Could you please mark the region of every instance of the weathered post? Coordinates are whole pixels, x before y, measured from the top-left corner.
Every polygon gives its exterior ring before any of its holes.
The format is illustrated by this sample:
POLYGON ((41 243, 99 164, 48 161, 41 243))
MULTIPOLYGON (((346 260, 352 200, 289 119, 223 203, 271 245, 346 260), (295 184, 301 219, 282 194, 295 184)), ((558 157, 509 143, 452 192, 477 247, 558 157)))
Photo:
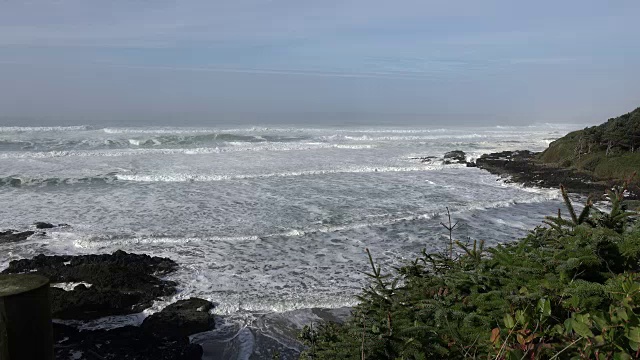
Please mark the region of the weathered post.
POLYGON ((50 304, 49 293, 49 281, 46 277, 30 274, 0 274, 0 360, 53 360, 53 343, 50 304))

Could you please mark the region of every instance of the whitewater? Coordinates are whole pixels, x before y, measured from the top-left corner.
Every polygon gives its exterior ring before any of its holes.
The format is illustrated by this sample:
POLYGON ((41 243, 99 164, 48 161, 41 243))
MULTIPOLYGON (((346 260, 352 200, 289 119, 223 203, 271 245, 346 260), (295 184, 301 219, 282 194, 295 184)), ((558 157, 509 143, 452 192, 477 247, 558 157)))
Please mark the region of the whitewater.
MULTIPOLYGON (((28 229, 37 221, 70 224, 22 242, 0 245, 0 270, 12 260, 38 255, 108 253, 118 250, 172 258, 181 268, 167 278, 179 282, 177 295, 158 301, 147 313, 157 311, 173 301, 196 296, 216 303, 215 313, 232 320, 216 330, 229 337, 241 337, 245 325, 254 323, 257 314, 275 314, 308 308, 340 308, 355 305, 355 296, 367 281, 361 271, 367 271, 366 247, 384 270, 411 261, 424 247, 431 251, 444 250, 448 236, 440 224, 448 206, 461 225, 455 236, 462 241, 480 239, 493 246, 522 236, 560 206, 558 190, 522 188, 479 169, 460 164, 446 165, 440 159, 450 150, 464 150, 471 161, 484 153, 524 149, 541 151, 552 141, 579 127, 575 125, 541 124, 521 127, 429 128, 407 127, 232 128, 180 127, 104 128, 88 126, 60 127, 0 127, 0 229, 28 229), (425 163, 419 158, 436 157, 425 163)), ((109 318, 81 326, 110 327, 139 321, 145 315, 109 318)), ((195 340, 207 342, 206 336, 195 340)))

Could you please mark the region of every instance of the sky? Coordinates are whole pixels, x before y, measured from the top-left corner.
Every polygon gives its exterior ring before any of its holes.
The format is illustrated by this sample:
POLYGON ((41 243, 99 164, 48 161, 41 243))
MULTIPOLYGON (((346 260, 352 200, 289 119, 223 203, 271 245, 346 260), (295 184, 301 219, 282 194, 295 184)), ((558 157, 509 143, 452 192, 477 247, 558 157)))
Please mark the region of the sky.
POLYGON ((0 0, 0 125, 119 123, 132 126, 150 123, 179 125, 235 123, 382 124, 408 123, 428 126, 447 124, 525 124, 550 122, 597 123, 640 107, 640 40, 637 17, 640 12, 640 0, 522 1, 504 0, 227 0, 0 0))

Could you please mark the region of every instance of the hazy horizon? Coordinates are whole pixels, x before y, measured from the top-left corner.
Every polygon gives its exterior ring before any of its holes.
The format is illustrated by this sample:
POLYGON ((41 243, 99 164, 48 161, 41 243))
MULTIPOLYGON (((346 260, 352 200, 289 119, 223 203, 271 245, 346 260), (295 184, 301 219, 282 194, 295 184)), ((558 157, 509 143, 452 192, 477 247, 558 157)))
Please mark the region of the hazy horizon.
POLYGON ((445 2, 408 0, 395 2, 353 0, 313 2, 282 0, 243 0, 234 2, 182 1, 57 1, 0 1, 0 125, 14 126, 99 124, 148 125, 308 124, 315 125, 524 125, 532 123, 568 123, 595 124, 630 111, 640 105, 637 86, 640 81, 640 39, 635 28, 640 2, 627 0, 605 3, 593 0, 583 1, 517 3, 501 0, 480 2, 463 0, 445 2))
POLYGON ((282 127, 315 128, 330 127, 361 128, 365 127, 376 128, 388 128, 392 127, 405 128, 449 128, 511 126, 525 127, 530 125, 537 126, 548 124, 573 124, 579 127, 603 122, 607 119, 598 119, 593 122, 587 122, 579 120, 573 121, 565 121, 561 119, 554 119, 550 121, 540 121, 525 123, 512 123, 509 119, 479 114, 468 115, 464 114, 386 114, 364 113, 292 113, 286 114, 269 113, 265 114, 247 113, 233 113, 195 116, 175 115, 170 114, 152 115, 95 116, 79 117, 0 117, 0 126, 15 127, 65 127, 88 126, 97 128, 106 127, 205 127, 218 128, 251 127, 282 127))

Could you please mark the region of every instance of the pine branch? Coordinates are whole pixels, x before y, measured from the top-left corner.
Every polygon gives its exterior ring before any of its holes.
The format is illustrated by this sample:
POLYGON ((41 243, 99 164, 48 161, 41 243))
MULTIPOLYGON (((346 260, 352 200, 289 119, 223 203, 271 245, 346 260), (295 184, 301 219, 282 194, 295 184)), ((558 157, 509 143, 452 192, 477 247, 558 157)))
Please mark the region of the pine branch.
POLYGON ((578 218, 576 214, 575 210, 564 185, 560 185, 560 188, 563 199, 571 217, 574 223, 578 224, 578 218))
POLYGON ((458 226, 458 221, 456 221, 452 226, 452 223, 450 211, 448 207, 446 207, 448 219, 448 225, 447 225, 442 222, 439 223, 448 230, 449 234, 449 258, 453 260, 453 247, 454 241, 452 237, 453 230, 458 226))
POLYGON ((585 223, 588 218, 590 214, 590 212, 594 204, 593 203, 591 196, 589 196, 585 205, 579 217, 578 218, 578 224, 580 224, 585 223))

